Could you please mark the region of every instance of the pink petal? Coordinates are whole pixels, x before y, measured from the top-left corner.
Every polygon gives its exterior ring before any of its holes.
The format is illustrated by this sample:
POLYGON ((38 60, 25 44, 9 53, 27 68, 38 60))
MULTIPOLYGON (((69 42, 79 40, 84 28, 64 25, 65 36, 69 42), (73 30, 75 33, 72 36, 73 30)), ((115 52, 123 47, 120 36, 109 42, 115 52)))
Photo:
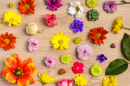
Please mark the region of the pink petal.
POLYGON ((79 63, 79 68, 83 68, 84 66, 84 64, 83 63, 79 63))
POLYGON ((78 73, 82 73, 83 71, 83 69, 78 69, 78 73))

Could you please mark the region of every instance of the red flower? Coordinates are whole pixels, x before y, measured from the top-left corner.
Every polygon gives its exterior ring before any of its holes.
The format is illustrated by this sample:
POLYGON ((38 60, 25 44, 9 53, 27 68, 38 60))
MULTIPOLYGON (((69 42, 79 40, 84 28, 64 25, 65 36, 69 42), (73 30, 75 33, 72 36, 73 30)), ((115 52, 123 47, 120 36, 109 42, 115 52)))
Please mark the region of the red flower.
POLYGON ((73 73, 77 74, 78 73, 82 73, 83 71, 84 64, 83 63, 75 62, 73 67, 72 68, 73 73))

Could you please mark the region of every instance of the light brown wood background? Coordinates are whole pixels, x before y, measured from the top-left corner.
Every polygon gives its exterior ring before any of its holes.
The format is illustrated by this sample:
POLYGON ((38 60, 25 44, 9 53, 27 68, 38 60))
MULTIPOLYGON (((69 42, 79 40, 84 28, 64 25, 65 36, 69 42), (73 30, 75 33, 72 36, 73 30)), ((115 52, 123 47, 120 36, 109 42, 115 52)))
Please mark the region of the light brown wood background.
MULTIPOLYGON (((0 34, 4 34, 5 32, 12 33, 17 37, 17 43, 15 44, 16 48, 6 51, 2 48, 0 48, 0 71, 4 68, 5 64, 5 59, 10 56, 13 56, 13 53, 17 53, 21 58, 23 60, 27 59, 28 57, 32 57, 33 60, 38 70, 37 74, 33 76, 36 81, 38 78, 38 72, 47 72, 51 75, 55 77, 56 77, 57 82, 58 80, 67 79, 73 79, 77 75, 72 73, 71 68, 76 61, 84 63, 85 67, 84 68, 84 72, 81 74, 88 80, 88 84, 85 86, 102 86, 102 82, 104 77, 106 77, 105 74, 106 69, 110 62, 118 58, 124 58, 121 52, 121 41, 125 32, 129 34, 130 34, 130 30, 128 30, 122 29, 120 34, 115 35, 112 31, 111 33, 112 25, 112 21, 113 23, 114 19, 118 17, 123 16, 123 25, 127 27, 130 27, 130 5, 122 5, 118 6, 118 8, 117 12, 113 13, 106 13, 103 9, 103 2, 107 0, 98 0, 98 5, 93 9, 95 9, 100 13, 99 20, 95 21, 88 21, 86 17, 85 15, 85 17, 81 19, 84 23, 84 31, 80 33, 73 33, 73 31, 69 28, 74 19, 74 16, 68 14, 67 11, 70 2, 74 1, 78 1, 76 0, 62 0, 62 2, 63 6, 61 7, 56 11, 52 11, 48 9, 46 9, 45 0, 36 0, 35 5, 36 3, 35 14, 27 15, 22 15, 18 12, 18 2, 21 0, 0 0, 0 21, 3 25, 3 26, 0 30, 0 34), (50 42, 50 37, 51 37, 57 33, 61 33, 59 32, 63 32, 68 35, 71 39, 69 46, 69 49, 63 50, 61 51, 57 49, 56 50, 52 48, 52 46, 50 42), (78 60, 76 56, 76 47, 79 46, 74 44, 73 39, 77 37, 82 37, 82 42, 78 45, 86 44, 92 47, 93 51, 92 57, 85 61, 78 60), (94 28, 102 26, 107 30, 110 32, 106 35, 107 39, 104 41, 104 45, 99 46, 93 43, 92 41, 88 40, 88 34, 90 30, 94 28), (21 25, 8 27, 8 25, 7 24, 2 22, 2 18, 5 12, 11 10, 21 15, 22 20, 21 25), (44 27, 44 31, 35 35, 31 36, 27 35, 24 30, 26 26, 29 22, 33 22, 37 24, 39 28, 41 31, 44 27), (54 14, 59 18, 59 22, 58 25, 53 27, 53 28, 46 25, 44 19, 44 15, 48 13, 49 14, 54 14), (35 52, 29 52, 27 49, 27 40, 31 38, 35 38, 39 41, 40 45, 39 49, 35 52), (103 68, 103 74, 99 77, 93 77, 89 72, 90 67, 95 64, 100 64, 103 68), (56 59, 56 63, 53 68, 46 67, 43 61, 48 56, 52 56, 56 59), (68 54, 71 55, 73 59, 72 60, 70 64, 66 65, 61 63, 59 57, 64 54, 68 54), (103 54, 109 59, 103 63, 99 63, 96 59, 99 54, 103 54), (67 71, 67 73, 63 75, 58 75, 58 70, 61 68, 65 68, 67 71), (114 49, 110 48, 111 43, 115 43, 117 47, 114 49), (14 7, 13 8, 9 8, 9 3, 14 3, 14 7)), ((126 72, 117 76, 116 75, 117 79, 118 86, 130 86, 130 67, 129 67, 126 72)), ((13 84, 9 83, 2 77, 0 77, 0 86, 17 86, 17 84, 13 84)), ((84 9, 84 14, 87 14, 85 13, 91 9, 86 6, 86 0, 79 0, 84 9)), ((42 86, 41 82, 37 82, 34 84, 28 86, 42 86)), ((51 83, 44 86, 57 86, 57 84, 55 83, 51 83)), ((118 4, 122 0, 116 0, 118 4)), ((78 85, 74 85, 72 86, 76 86, 78 85)))

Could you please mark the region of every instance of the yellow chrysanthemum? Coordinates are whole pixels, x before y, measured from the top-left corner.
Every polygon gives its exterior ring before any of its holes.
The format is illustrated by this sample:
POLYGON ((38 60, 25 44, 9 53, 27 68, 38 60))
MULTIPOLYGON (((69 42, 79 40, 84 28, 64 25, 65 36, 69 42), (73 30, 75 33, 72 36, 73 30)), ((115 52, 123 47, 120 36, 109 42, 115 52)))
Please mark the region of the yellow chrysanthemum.
POLYGON ((50 77, 48 74, 48 73, 45 72, 45 73, 40 74, 40 72, 39 72, 39 76, 40 80, 43 84, 47 84, 50 83, 55 82, 55 77, 51 77, 53 76, 50 77))
POLYGON ((82 76, 82 74, 78 75, 77 75, 75 79, 74 77, 75 84, 77 84, 79 86, 83 86, 87 84, 87 80, 83 77, 85 76, 82 76))
POLYGON ((114 20, 112 28, 113 28, 112 32, 116 33, 114 34, 119 34, 121 30, 122 26, 122 19, 123 21, 122 17, 123 16, 119 17, 118 18, 114 20))
POLYGON ((103 85, 101 86, 117 86, 117 82, 116 84, 117 79, 113 76, 109 77, 104 78, 103 85))
POLYGON ((12 11, 9 11, 5 12, 5 13, 3 17, 3 22, 9 23, 9 26, 11 26, 11 24, 15 25, 19 25, 17 24, 21 23, 21 16, 12 11))
POLYGON ((61 34, 58 33, 52 37, 51 38, 51 42, 53 45, 54 49, 60 48, 58 49, 62 50, 66 48, 67 50, 69 48, 68 45, 70 40, 69 36, 68 38, 66 34, 65 36, 63 32, 59 33, 61 34))

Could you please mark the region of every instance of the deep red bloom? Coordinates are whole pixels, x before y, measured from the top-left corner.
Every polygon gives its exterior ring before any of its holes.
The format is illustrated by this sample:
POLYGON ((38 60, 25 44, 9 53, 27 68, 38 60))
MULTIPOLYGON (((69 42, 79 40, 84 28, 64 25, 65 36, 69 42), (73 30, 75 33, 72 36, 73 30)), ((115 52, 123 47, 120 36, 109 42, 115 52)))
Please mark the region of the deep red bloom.
POLYGON ((83 63, 75 62, 73 67, 72 68, 73 73, 77 74, 78 73, 82 73, 83 71, 84 64, 83 63))

